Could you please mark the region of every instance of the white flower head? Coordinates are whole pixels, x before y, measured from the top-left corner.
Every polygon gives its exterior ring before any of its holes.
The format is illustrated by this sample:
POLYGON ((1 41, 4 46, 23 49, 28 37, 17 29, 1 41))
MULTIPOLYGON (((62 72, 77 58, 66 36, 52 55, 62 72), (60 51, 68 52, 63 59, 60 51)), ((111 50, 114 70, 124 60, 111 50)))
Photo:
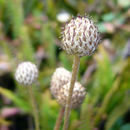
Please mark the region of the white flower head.
MULTIPOLYGON (((86 93, 85 89, 79 82, 75 82, 75 84, 72 97, 71 103, 71 107, 74 109, 74 108, 78 108, 82 103, 85 97, 86 93)), ((70 82, 66 83, 68 84, 63 85, 59 91, 59 92, 56 98, 58 103, 61 105, 65 107, 65 105, 66 105, 69 94, 70 82)))
POLYGON ((78 55, 80 57, 87 55, 92 55, 95 50, 97 47, 99 43, 100 39, 100 37, 97 26, 94 23, 91 19, 85 16, 83 17, 79 16, 75 18, 72 18, 70 22, 66 24, 64 29, 62 33, 62 42, 61 47, 69 54, 74 55, 78 55))
POLYGON ((17 82, 26 86, 28 86, 32 84, 34 82, 35 82, 38 77, 38 70, 35 64, 34 64, 30 62, 23 62, 19 64, 16 70, 15 77, 15 78, 17 81, 17 82))
POLYGON ((50 89, 53 96, 56 97, 58 93, 60 88, 65 84, 68 83, 71 78, 71 73, 69 71, 62 67, 60 67, 56 69, 52 76, 51 82, 51 86, 50 89))

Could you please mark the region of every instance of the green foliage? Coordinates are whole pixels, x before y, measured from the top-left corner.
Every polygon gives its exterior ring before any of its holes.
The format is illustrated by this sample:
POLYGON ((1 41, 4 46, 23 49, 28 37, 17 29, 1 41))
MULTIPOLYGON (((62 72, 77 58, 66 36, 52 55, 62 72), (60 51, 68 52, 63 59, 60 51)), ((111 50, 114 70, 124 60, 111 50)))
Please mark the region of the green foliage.
POLYGON ((43 27, 42 28, 42 33, 43 41, 44 41, 43 45, 45 48, 49 53, 48 56, 49 54, 49 60, 50 58, 49 63, 50 67, 51 65, 55 65, 56 59, 56 54, 55 56, 56 50, 54 38, 54 34, 50 24, 52 23, 44 23, 43 27))
MULTIPOLYGON (((99 30, 103 35, 101 43, 93 56, 89 57, 82 57, 80 61, 79 77, 77 81, 81 81, 86 88, 87 94, 85 99, 80 109, 72 111, 69 130, 86 130, 101 129, 102 127, 106 130, 130 130, 130 123, 125 120, 127 114, 130 108, 130 92, 129 94, 130 86, 130 58, 123 59, 122 57, 125 45, 129 42, 129 4, 128 0, 107 1, 105 0, 101 1, 87 0, 89 1, 81 0, 76 1, 72 0, 61 0, 57 1, 51 0, 43 0, 39 1, 35 0, 0 0, 0 87, 0 95, 2 95, 0 106, 0 111, 6 106, 19 108, 25 113, 32 114, 32 110, 30 104, 26 88, 17 85, 16 83, 13 87, 13 91, 10 81, 4 82, 3 77, 7 72, 12 74, 12 79, 14 82, 14 72, 18 63, 27 60, 31 61, 37 64, 39 69, 39 75, 38 82, 34 86, 34 90, 39 110, 41 129, 50 130, 54 128, 55 123, 60 107, 56 102, 56 100, 51 97, 49 90, 51 77, 54 71, 58 66, 62 66, 71 71, 72 67, 73 57, 66 54, 60 47, 61 41, 59 38, 61 32, 60 27, 64 26, 64 23, 62 23, 57 19, 57 15, 63 11, 67 11, 71 15, 75 16, 79 13, 84 15, 85 13, 90 14, 95 21, 99 28, 99 30), (11 103, 7 104, 2 103, 3 97, 11 100, 11 103)), ((11 124, 7 120, 0 116, 0 124, 8 126, 11 124)))
POLYGON ((130 123, 123 125, 120 130, 129 130, 130 128, 130 123))
POLYGON ((22 0, 17 1, 19 0, 7 0, 5 3, 6 13, 7 13, 6 15, 8 16, 6 20, 7 20, 7 24, 10 24, 12 28, 11 28, 13 32, 13 36, 14 38, 16 37, 20 37, 21 33, 20 35, 22 25, 24 21, 23 21, 24 19, 22 7, 22 0))
POLYGON ((22 109, 26 112, 29 112, 30 108, 30 107, 27 103, 27 102, 22 99, 9 90, 4 88, 0 87, 0 94, 4 95, 5 96, 9 99, 13 101, 18 107, 22 109))
POLYGON ((34 61, 34 51, 32 47, 30 39, 28 35, 28 31, 26 26, 23 26, 21 29, 21 35, 20 36, 21 40, 21 44, 20 49, 21 47, 20 51, 21 53, 19 59, 23 60, 27 60, 34 61))
POLYGON ((122 102, 118 105, 117 105, 115 109, 114 108, 108 118, 108 120, 106 124, 106 130, 109 130, 118 118, 122 116, 124 113, 128 111, 130 107, 130 103, 127 101, 130 100, 130 96, 128 93, 124 98, 122 102))

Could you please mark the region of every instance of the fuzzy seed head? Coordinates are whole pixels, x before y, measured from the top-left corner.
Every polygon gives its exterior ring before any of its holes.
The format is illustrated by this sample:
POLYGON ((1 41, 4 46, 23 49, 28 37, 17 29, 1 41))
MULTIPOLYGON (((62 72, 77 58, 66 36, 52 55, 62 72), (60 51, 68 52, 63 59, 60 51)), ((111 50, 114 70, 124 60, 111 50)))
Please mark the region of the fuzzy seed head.
POLYGON ((67 24, 66 25, 63 32, 62 33, 62 42, 61 47, 69 54, 74 55, 78 55, 80 57, 87 55, 92 55, 96 48, 99 43, 100 39, 100 35, 99 34, 98 29, 92 20, 88 18, 85 16, 83 17, 79 16, 76 18, 72 18, 70 22, 67 24))
POLYGON ((65 84, 68 83, 71 77, 71 73, 65 69, 61 67, 60 67, 56 69, 52 76, 51 83, 51 87, 50 88, 52 95, 56 98, 60 88, 65 84))
MULTIPOLYGON (((74 108, 78 108, 82 103, 84 99, 86 94, 85 89, 79 82, 76 82, 74 88, 71 102, 72 104, 71 105, 73 106, 71 106, 74 110, 74 108)), ((60 89, 58 94, 56 98, 59 104, 63 106, 65 106, 68 98, 70 85, 70 82, 68 82, 68 83, 61 87, 61 89, 60 89)))
POLYGON ((15 78, 17 81, 17 82, 26 86, 28 86, 32 84, 34 82, 35 82, 38 76, 38 70, 35 64, 34 64, 30 62, 23 62, 19 64, 16 70, 15 77, 15 78))

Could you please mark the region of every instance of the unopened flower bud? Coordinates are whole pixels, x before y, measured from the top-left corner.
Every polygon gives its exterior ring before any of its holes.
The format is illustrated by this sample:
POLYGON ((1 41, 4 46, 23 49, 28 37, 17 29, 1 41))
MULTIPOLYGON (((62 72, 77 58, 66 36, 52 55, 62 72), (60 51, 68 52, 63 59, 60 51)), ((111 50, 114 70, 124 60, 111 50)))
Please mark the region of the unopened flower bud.
POLYGON ((96 49, 98 44, 99 44, 100 38, 99 34, 98 29, 92 20, 88 18, 85 16, 83 17, 79 16, 76 18, 72 18, 70 22, 67 24, 66 25, 62 33, 62 42, 61 47, 69 54, 74 55, 78 55, 80 57, 87 55, 92 55, 95 50, 96 49))
POLYGON ((32 84, 34 82, 35 82, 38 76, 38 70, 35 64, 34 64, 30 62, 22 62, 22 63, 18 65, 15 75, 15 80, 16 78, 17 82, 26 86, 28 86, 32 84))
MULTIPOLYGON (((85 89, 79 82, 76 82, 74 88, 71 102, 71 106, 74 110, 74 108, 78 108, 82 103, 84 99, 86 94, 85 89)), ((70 82, 61 87, 58 94, 56 98, 59 104, 65 107, 69 94, 70 82)))
POLYGON ((65 84, 68 83, 71 78, 71 73, 67 70, 62 67, 60 67, 56 69, 52 76, 51 82, 51 86, 50 89, 53 96, 56 97, 58 93, 60 88, 65 84))

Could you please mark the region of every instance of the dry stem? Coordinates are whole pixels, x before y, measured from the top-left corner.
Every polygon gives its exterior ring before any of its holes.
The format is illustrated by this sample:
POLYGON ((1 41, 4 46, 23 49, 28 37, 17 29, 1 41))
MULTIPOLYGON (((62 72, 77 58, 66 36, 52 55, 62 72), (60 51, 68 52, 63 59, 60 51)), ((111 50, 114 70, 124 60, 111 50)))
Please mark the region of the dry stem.
POLYGON ((65 108, 63 106, 60 110, 58 117, 56 121, 55 127, 54 130, 59 130, 61 125, 62 119, 64 115, 64 112, 65 108))
POLYGON ((70 85, 69 94, 66 105, 65 110, 65 116, 63 130, 67 130, 68 128, 69 123, 69 119, 71 108, 71 101, 73 92, 74 86, 76 80, 79 67, 80 62, 80 58, 76 55, 75 54, 74 60, 72 72, 72 75, 70 85))

